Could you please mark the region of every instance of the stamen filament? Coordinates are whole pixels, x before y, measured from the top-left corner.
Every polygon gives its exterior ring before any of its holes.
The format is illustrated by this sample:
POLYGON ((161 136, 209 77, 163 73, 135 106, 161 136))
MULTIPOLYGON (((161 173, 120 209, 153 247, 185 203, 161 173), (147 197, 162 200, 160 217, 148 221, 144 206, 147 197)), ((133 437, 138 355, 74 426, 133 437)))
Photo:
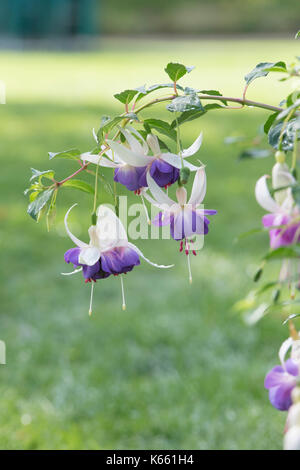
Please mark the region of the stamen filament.
POLYGON ((123 278, 121 274, 120 278, 121 282, 122 301, 122 310, 125 311, 126 309, 125 295, 124 290, 123 278))
POLYGON ((189 283, 192 284, 192 277, 191 266, 189 252, 188 251, 187 255, 188 273, 189 271, 189 283))
POLYGON ((93 315, 92 314, 92 310, 93 298, 94 287, 94 283, 92 281, 91 286, 91 290, 90 301, 89 312, 89 316, 93 315))

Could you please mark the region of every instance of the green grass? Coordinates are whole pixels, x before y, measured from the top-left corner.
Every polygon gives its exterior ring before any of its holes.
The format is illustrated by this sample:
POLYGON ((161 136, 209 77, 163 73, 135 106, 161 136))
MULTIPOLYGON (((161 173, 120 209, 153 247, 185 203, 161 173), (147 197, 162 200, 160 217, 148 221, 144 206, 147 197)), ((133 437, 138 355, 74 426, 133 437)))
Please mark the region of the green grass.
MULTIPOLYGON (((32 166, 39 169, 53 167, 62 178, 70 171, 67 163, 47 162, 47 152, 76 147, 86 150, 92 147, 91 128, 97 126, 101 115, 117 112, 118 106, 110 101, 112 93, 133 86, 166 80, 162 69, 169 59, 178 59, 198 67, 185 82, 200 88, 217 88, 227 94, 240 95, 243 75, 260 60, 291 59, 297 52, 297 43, 268 42, 144 43, 127 42, 119 49, 114 43, 103 43, 100 52, 71 54, 37 53, 0 53, 3 77, 7 85, 7 105, 0 107, 1 131, 1 254, 2 258, 0 336, 7 343, 7 366, 1 366, 0 449, 139 449, 150 448, 173 449, 280 449, 285 416, 270 407, 263 385, 265 372, 277 362, 277 349, 287 333, 277 317, 269 317, 253 328, 247 327, 232 311, 232 304, 252 287, 248 266, 256 266, 267 246, 267 237, 248 238, 238 245, 232 243, 236 235, 259 224, 262 213, 254 199, 253 191, 256 178, 270 170, 271 160, 237 163, 236 150, 223 144, 224 137, 233 133, 253 136, 267 113, 253 110, 214 112, 182 129, 184 143, 191 142, 202 128, 205 141, 199 157, 207 164, 208 186, 206 205, 219 211, 213 220, 203 251, 193 261, 194 285, 188 285, 185 256, 179 254, 175 241, 136 241, 148 257, 162 263, 175 262, 176 267, 168 272, 158 270, 143 264, 125 277, 128 310, 121 312, 119 278, 96 283, 94 315, 88 318, 89 289, 80 277, 64 278, 59 274, 64 270, 63 252, 72 245, 65 235, 62 221, 66 209, 75 201, 80 203, 72 217, 75 232, 83 237, 88 226, 91 202, 87 195, 64 189, 65 198, 58 197, 57 226, 48 234, 44 223, 37 225, 26 214, 26 201, 23 195, 32 166)), ((273 78, 259 80, 248 95, 277 104, 280 100, 279 86, 273 78)), ((162 105, 158 111, 162 117, 165 111, 162 105)), ((288 84, 282 86, 284 95, 288 84)))

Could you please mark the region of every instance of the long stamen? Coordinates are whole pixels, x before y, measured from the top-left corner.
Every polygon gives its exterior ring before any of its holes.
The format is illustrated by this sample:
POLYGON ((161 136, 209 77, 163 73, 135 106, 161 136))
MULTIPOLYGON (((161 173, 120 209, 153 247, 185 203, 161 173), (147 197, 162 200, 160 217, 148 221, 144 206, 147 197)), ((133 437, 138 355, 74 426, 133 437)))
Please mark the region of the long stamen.
POLYGON ((192 277, 191 266, 189 252, 188 251, 187 255, 188 273, 189 271, 189 283, 192 284, 192 277))
POLYGON ((94 287, 94 283, 92 281, 91 286, 91 290, 90 301, 89 312, 89 316, 93 315, 92 314, 92 310, 93 298, 94 287))
POLYGON ((146 216, 148 225, 152 224, 151 223, 148 212, 144 199, 143 195, 141 193, 140 195, 144 209, 146 216))
POLYGON ((121 282, 122 301, 122 310, 125 311, 126 309, 125 295, 124 290, 123 278, 121 274, 120 278, 121 282))

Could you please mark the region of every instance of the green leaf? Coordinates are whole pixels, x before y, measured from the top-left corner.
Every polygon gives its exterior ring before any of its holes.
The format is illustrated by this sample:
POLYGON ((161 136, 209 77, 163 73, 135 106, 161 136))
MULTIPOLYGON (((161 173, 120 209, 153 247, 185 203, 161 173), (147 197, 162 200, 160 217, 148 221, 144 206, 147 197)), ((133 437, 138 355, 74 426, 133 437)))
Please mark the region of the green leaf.
MULTIPOLYGON (((270 145, 276 149, 278 149, 279 141, 280 136, 283 125, 285 125, 285 128, 283 133, 282 144, 282 150, 287 151, 292 150, 294 145, 294 140, 295 132, 298 132, 300 123, 300 120, 294 118, 289 121, 286 126, 283 121, 277 123, 271 127, 268 133, 268 140, 270 145)), ((298 139, 299 141, 299 136, 298 139)))
POLYGON ((269 131, 272 125, 276 119, 278 115, 278 112, 274 112, 276 113, 271 114, 266 121, 263 128, 266 135, 269 131))
POLYGON ((272 153, 271 151, 267 149, 262 149, 255 148, 251 149, 247 149, 242 152, 239 156, 238 158, 242 160, 245 159, 259 159, 268 157, 272 155, 272 153))
POLYGON ((155 129, 162 134, 176 141, 177 137, 177 132, 171 126, 168 122, 158 119, 153 119, 155 118, 151 119, 146 119, 144 120, 144 124, 149 125, 149 127, 155 129))
POLYGON ((211 110, 220 108, 223 109, 224 107, 217 103, 209 103, 204 106, 204 109, 206 112, 211 110))
MULTIPOLYGON (((157 84, 150 86, 147 90, 146 88, 144 93, 141 93, 137 96, 136 101, 138 101, 145 96, 150 94, 151 93, 160 89, 168 88, 172 88, 173 90, 174 84, 172 83, 169 83, 165 84, 157 84)), ((183 87, 177 84, 177 89, 182 90, 183 92, 183 87)))
POLYGON ((266 260, 274 260, 288 258, 298 258, 300 255, 300 247, 299 245, 295 245, 293 246, 283 246, 269 252, 264 258, 266 260))
POLYGON ((34 180, 34 179, 38 178, 40 183, 42 177, 44 177, 51 180, 54 178, 54 174, 55 174, 53 170, 40 171, 33 168, 31 168, 32 174, 30 181, 34 180))
POLYGON ((135 121, 139 122, 139 118, 138 118, 137 114, 133 113, 135 112, 129 112, 131 113, 126 113, 124 116, 124 118, 131 120, 135 120, 135 121))
POLYGON ((183 112, 178 118, 176 121, 176 119, 172 121, 171 126, 173 128, 175 128, 177 125, 177 121, 179 126, 180 125, 186 122, 188 122, 196 119, 203 116, 205 114, 205 110, 203 109, 195 109, 197 110, 192 110, 183 112))
POLYGON ((91 185, 84 181, 76 179, 69 179, 71 180, 67 180, 63 185, 65 187, 69 187, 81 190, 82 191, 90 194, 94 194, 94 187, 91 186, 91 185))
POLYGON ((112 131, 124 118, 124 116, 115 116, 117 117, 105 119, 101 122, 100 127, 97 133, 97 137, 100 144, 104 139, 105 135, 112 131))
POLYGON ((173 82, 176 82, 186 74, 191 72, 194 68, 194 66, 188 67, 178 63, 173 63, 171 62, 166 66, 165 71, 173 82))
POLYGON ((174 99, 173 99, 171 103, 167 105, 166 109, 172 112, 179 112, 192 111, 196 110, 205 112, 204 111, 204 109, 200 101, 199 97, 195 94, 189 94, 191 95, 187 95, 179 96, 174 99))
POLYGON ((295 38, 296 39, 298 39, 300 36, 300 30, 296 33, 295 38))
POLYGON ((44 207, 52 196, 54 189, 52 188, 44 191, 30 203, 28 207, 27 212, 33 219, 37 221, 40 212, 44 207))
POLYGON ((273 71, 286 72, 286 65, 284 62, 280 61, 275 63, 266 62, 260 63, 250 72, 244 77, 247 85, 248 85, 254 80, 260 77, 262 77, 267 76, 270 71, 273 71))
POLYGON ((120 93, 115 94, 114 97, 122 103, 125 104, 129 104, 133 99, 139 92, 137 89, 127 89, 120 93))
POLYGON ((278 120, 284 119, 292 110, 296 110, 300 105, 300 99, 297 99, 296 101, 281 112, 278 114, 277 119, 278 120))
POLYGON ((48 152, 49 158, 50 160, 54 158, 60 158, 69 159, 78 160, 79 155, 81 154, 80 150, 76 149, 71 149, 69 150, 68 150, 56 153, 50 152, 48 152))
MULTIPOLYGON (((218 96, 222 96, 222 94, 217 90, 200 90, 199 93, 209 95, 218 96)), ((222 102, 226 105, 227 105, 227 101, 225 100, 219 100, 222 102)))

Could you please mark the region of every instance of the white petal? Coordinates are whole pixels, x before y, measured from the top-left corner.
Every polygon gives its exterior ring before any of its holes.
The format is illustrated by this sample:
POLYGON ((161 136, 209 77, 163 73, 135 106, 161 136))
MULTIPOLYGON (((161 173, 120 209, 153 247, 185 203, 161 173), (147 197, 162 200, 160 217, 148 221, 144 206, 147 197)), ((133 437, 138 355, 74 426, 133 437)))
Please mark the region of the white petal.
POLYGON ((171 206, 176 203, 170 199, 167 195, 157 184, 150 175, 148 171, 146 176, 148 185, 148 186, 152 194, 156 200, 159 204, 166 204, 167 206, 171 206))
POLYGON ((149 150, 148 146, 146 142, 142 136, 136 129, 132 127, 127 125, 126 129, 127 129, 132 133, 134 134, 142 141, 143 153, 147 155, 149 150))
POLYGON ((173 267, 175 265, 167 265, 169 266, 163 265, 159 265, 150 261, 151 260, 147 259, 139 249, 138 247, 137 247, 133 244, 129 242, 128 245, 131 248, 142 258, 148 263, 153 266, 158 268, 162 268, 164 269, 173 267))
POLYGON ((284 366, 285 358, 286 355, 291 346, 292 346, 293 340, 290 336, 288 339, 283 342, 280 348, 279 353, 279 358, 282 365, 283 366, 284 366))
POLYGON ((147 165, 153 161, 153 157, 150 157, 143 154, 142 153, 138 154, 135 153, 123 145, 118 143, 111 140, 107 140, 107 142, 111 149, 119 156, 122 161, 132 166, 138 167, 145 166, 147 165))
POLYGON ((188 204, 190 204, 194 206, 201 203, 203 200, 206 193, 206 178, 205 167, 200 167, 202 168, 198 169, 195 175, 193 184, 190 198, 188 202, 188 204))
POLYGON ((99 248, 95 246, 89 246, 82 249, 81 250, 78 258, 78 262, 81 264, 85 264, 89 266, 92 266, 99 260, 101 253, 99 248))
POLYGON ((74 243, 76 245, 81 248, 87 247, 88 245, 82 241, 78 239, 75 235, 73 235, 69 229, 67 222, 68 216, 70 212, 77 204, 74 204, 67 212, 64 219, 64 222, 67 233, 70 238, 74 243))
POLYGON ((202 132, 201 132, 197 139, 194 142, 188 149, 184 149, 182 153, 182 155, 184 158, 195 154, 200 148, 202 144, 203 136, 202 132))
POLYGON ((81 159, 84 161, 88 161, 94 164, 104 167, 113 168, 119 167, 122 165, 120 164, 110 160, 106 157, 93 154, 91 154, 87 152, 81 155, 81 159))
POLYGON ((144 149, 142 145, 140 143, 128 130, 120 128, 120 132, 123 134, 127 141, 133 152, 139 154, 144 154, 144 149))
POLYGON ((103 252, 113 248, 117 246, 127 246, 128 242, 126 231, 121 221, 111 209, 104 205, 100 205, 97 210, 97 224, 96 228, 99 245, 101 248, 101 252, 103 252))
POLYGON ((182 161, 181 157, 175 154, 171 153, 162 153, 160 156, 160 158, 171 165, 176 168, 181 169, 183 165, 182 166, 182 161))
POLYGON ((61 273, 62 275, 67 276, 75 274, 82 271, 82 267, 81 267, 77 269, 76 269, 71 272, 63 273, 61 273))
MULTIPOLYGON (((181 169, 182 167, 182 162, 181 157, 175 154, 169 153, 164 153, 160 155, 160 158, 163 160, 176 168, 181 169)), ((200 168, 199 167, 192 164, 185 160, 184 161, 184 166, 188 168, 192 171, 196 171, 200 168)))
POLYGON ((176 191, 176 195, 178 202, 181 206, 185 205, 187 201, 187 193, 186 189, 182 186, 180 187, 178 187, 176 191))
POLYGON ((268 175, 263 175, 257 182, 255 188, 255 196, 258 203, 267 211, 274 213, 279 212, 280 208, 279 207, 275 201, 271 196, 267 186, 266 180, 268 177, 268 175))

